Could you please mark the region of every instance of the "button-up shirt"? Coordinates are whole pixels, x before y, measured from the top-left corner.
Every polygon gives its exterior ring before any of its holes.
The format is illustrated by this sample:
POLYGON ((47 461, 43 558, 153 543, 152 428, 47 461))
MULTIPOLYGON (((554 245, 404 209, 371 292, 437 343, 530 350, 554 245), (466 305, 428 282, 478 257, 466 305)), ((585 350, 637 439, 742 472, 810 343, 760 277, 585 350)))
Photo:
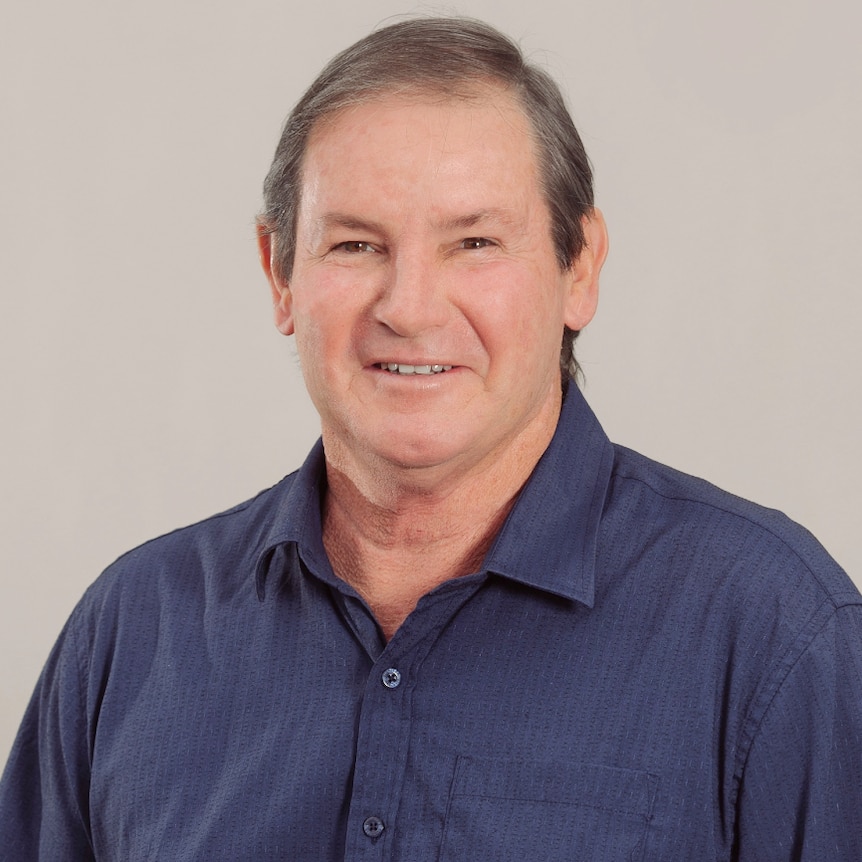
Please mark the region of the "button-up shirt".
POLYGON ((95 582, 72 615, 43 671, 0 787, 0 855, 15 862, 308 860, 478 862, 786 860, 857 862, 862 858, 862 597, 809 533, 784 518, 610 443, 579 392, 571 387, 554 437, 477 572, 442 584, 424 597, 387 644, 363 598, 333 573, 320 533, 324 454, 319 443, 300 470, 244 505, 146 544, 121 558, 95 582))

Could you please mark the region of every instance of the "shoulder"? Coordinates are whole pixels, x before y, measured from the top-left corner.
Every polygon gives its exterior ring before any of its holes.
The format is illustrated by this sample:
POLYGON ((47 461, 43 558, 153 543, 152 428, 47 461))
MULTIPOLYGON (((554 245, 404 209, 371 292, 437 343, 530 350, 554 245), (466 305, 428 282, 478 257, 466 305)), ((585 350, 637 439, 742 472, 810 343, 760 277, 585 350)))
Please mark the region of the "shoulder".
POLYGON ((109 608, 116 614, 116 604, 173 602, 214 591, 219 593, 249 587, 253 590, 254 570, 258 558, 286 505, 297 474, 292 473, 273 486, 262 491, 252 498, 193 524, 178 528, 135 547, 110 564, 85 593, 76 611, 77 616, 97 616, 109 608))
POLYGON ((636 602, 639 623, 680 645, 679 650, 700 668, 704 677, 720 681, 732 669, 729 695, 750 733, 791 666, 817 641, 819 633, 837 623, 857 629, 862 625, 862 598, 850 578, 807 530, 779 512, 758 505, 623 448, 615 446, 615 460, 603 515, 600 574, 605 594, 619 604, 636 602))
POLYGON ((57 667, 45 678, 48 687, 64 686, 63 680, 73 680, 86 703, 82 714, 96 716, 107 693, 114 692, 113 704, 120 703, 158 668, 158 676, 176 672, 181 655, 188 664, 193 656, 204 655, 222 630, 232 631, 253 623, 260 605, 255 582, 256 563, 289 499, 295 477, 294 473, 253 498, 218 514, 152 539, 122 555, 102 572, 77 603, 54 649, 57 667))
POLYGON ((610 528, 619 529, 624 523, 645 541, 659 542, 671 563, 679 559, 697 567, 699 581, 717 587, 719 581, 730 576, 747 600, 783 593, 794 593, 809 604, 822 602, 834 608, 862 603, 862 598, 851 580, 809 531, 780 512, 731 494, 702 479, 677 471, 621 446, 614 446, 615 458, 605 515, 610 528))

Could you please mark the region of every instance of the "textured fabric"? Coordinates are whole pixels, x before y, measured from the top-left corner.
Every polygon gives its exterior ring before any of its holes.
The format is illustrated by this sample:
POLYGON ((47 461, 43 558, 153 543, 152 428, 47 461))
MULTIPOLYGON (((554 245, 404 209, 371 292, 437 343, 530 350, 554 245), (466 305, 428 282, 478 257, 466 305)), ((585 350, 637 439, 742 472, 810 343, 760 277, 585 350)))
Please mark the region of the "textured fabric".
POLYGON ((118 862, 275 860, 577 862, 756 860, 858 862, 862 857, 862 600, 850 581, 808 533, 784 518, 609 443, 579 392, 571 389, 553 439, 478 573, 445 583, 425 597, 387 645, 360 596, 334 576, 323 549, 320 525, 321 446, 297 473, 237 509, 148 543, 118 560, 87 592, 58 640, 25 718, 0 789, 0 844, 3 859, 118 862))

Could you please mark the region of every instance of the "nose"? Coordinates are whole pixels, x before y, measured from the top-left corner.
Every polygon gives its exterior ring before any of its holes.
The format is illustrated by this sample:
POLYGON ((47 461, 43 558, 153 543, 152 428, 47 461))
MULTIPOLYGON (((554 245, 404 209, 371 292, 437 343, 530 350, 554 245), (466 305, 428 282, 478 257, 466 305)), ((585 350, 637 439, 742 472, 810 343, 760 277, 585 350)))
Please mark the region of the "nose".
POLYGON ((374 312, 377 319, 395 333, 403 337, 412 337, 433 328, 443 326, 449 318, 450 310, 444 274, 439 263, 431 255, 416 251, 405 251, 394 255, 386 271, 380 293, 375 304, 374 312))

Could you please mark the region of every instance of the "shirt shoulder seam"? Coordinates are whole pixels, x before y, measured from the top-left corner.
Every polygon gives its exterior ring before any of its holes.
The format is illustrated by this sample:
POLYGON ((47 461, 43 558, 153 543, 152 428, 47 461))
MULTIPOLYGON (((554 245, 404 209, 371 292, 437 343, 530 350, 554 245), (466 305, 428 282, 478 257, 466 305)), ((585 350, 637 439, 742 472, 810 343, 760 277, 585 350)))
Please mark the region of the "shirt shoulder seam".
MULTIPOLYGON (((240 514, 248 509, 262 497, 272 492, 281 483, 262 490, 249 499, 225 510, 199 519, 190 523, 171 529, 166 532, 150 538, 122 553, 112 562, 108 568, 112 567, 131 555, 140 551, 155 543, 159 542, 175 535, 240 514)), ((290 478, 294 474, 289 474, 282 482, 290 478)))
MULTIPOLYGON (((827 601, 835 608, 848 604, 862 604, 862 595, 855 595, 848 591, 846 595, 842 592, 836 594, 826 586, 813 568, 796 547, 762 520, 752 518, 741 512, 709 500, 705 500, 693 495, 668 494, 660 490, 644 478, 615 471, 616 476, 621 479, 639 483, 658 496, 670 501, 700 505, 744 522, 772 537, 793 555, 805 569, 820 588, 827 601)), ((784 514, 776 511, 776 515, 787 518, 784 514)), ((788 523, 794 523, 788 518, 788 523)), ((799 530, 805 530, 800 525, 799 530)))

